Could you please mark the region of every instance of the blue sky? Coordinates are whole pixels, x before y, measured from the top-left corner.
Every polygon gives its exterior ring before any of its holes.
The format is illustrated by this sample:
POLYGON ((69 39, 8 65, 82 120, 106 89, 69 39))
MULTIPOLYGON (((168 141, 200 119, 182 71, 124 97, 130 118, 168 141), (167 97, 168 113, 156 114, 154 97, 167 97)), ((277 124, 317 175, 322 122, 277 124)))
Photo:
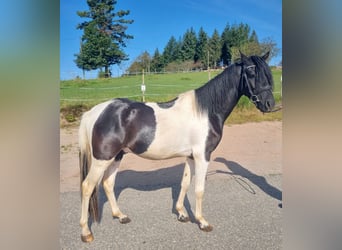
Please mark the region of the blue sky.
MULTIPOLYGON (((247 23, 251 28, 255 30, 260 41, 267 37, 271 37, 277 44, 277 48, 282 48, 282 0, 209 0, 150 0, 146 1, 138 0, 118 0, 116 7, 116 11, 121 10, 130 10, 130 15, 125 19, 133 19, 134 23, 128 26, 127 33, 134 36, 134 39, 128 40, 126 49, 124 48, 125 53, 129 55, 129 60, 124 62, 119 66, 112 66, 112 70, 113 76, 117 76, 123 73, 126 68, 145 50, 152 54, 157 47, 161 53, 172 34, 177 39, 183 35, 188 28, 193 27, 197 33, 202 26, 210 37, 216 27, 220 35, 227 23, 231 24, 247 23)), ((81 10, 89 10, 85 0, 60 0, 60 77, 62 80, 75 78, 77 75, 82 77, 82 71, 74 64, 75 54, 79 52, 80 42, 82 31, 76 29, 77 24, 84 21, 76 15, 76 11, 81 10)), ((270 65, 278 64, 281 60, 282 53, 280 51, 279 55, 271 60, 270 65)), ((94 78, 98 75, 96 71, 86 72, 86 78, 94 78)))

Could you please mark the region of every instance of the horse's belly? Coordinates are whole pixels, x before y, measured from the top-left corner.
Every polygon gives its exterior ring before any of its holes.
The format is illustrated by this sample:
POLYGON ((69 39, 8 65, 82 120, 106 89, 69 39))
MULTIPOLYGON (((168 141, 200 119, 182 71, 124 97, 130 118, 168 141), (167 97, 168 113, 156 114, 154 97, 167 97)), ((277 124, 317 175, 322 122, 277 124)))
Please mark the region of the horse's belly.
POLYGON ((178 157, 186 157, 191 155, 192 153, 192 148, 190 144, 183 141, 178 138, 179 139, 175 138, 171 141, 172 140, 166 140, 162 143, 157 141, 154 141, 145 152, 139 155, 140 156, 144 158, 156 160, 166 159, 178 157))
POLYGON ((203 148, 204 153, 204 146, 207 134, 205 129, 197 129, 193 127, 183 125, 183 127, 179 127, 175 126, 169 129, 157 129, 154 139, 145 152, 141 154, 142 157, 150 159, 165 159, 177 157, 187 157, 193 155, 193 148, 203 148))

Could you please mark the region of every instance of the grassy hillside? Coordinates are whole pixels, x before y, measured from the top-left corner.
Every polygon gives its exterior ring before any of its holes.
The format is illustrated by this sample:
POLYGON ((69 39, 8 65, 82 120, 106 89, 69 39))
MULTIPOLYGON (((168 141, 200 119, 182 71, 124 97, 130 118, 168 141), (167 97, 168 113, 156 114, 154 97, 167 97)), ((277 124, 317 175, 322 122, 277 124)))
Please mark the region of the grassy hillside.
MULTIPOLYGON (((140 86, 142 82, 142 75, 136 76, 128 76, 117 78, 106 79, 76 80, 61 81, 60 86, 60 100, 61 114, 62 118, 70 122, 77 121, 82 112, 103 101, 118 97, 127 98, 138 101, 142 101, 140 86)), ((208 81, 208 72, 190 72, 188 73, 158 74, 145 75, 145 82, 146 88, 145 97, 145 101, 160 102, 169 100, 175 97, 180 93, 196 88, 204 84, 208 81)), ((262 115, 248 99, 243 97, 239 101, 238 105, 228 119, 228 123, 241 123, 249 121, 276 120, 281 120, 281 112, 262 115)), ((272 70, 275 84, 274 94, 277 102, 281 102, 280 90, 281 86, 280 80, 281 70, 272 70)), ((210 73, 212 78, 221 72, 215 71, 210 73)))

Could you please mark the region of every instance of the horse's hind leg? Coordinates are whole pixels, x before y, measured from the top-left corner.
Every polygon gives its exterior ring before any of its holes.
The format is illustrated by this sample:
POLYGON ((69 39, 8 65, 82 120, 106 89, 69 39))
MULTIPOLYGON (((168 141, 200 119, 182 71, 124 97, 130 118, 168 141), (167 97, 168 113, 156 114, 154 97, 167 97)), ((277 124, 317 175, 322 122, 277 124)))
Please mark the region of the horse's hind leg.
MULTIPOLYGON (((90 197, 94 194, 97 200, 97 195, 93 193, 95 187, 100 181, 106 169, 110 165, 111 161, 99 161, 92 159, 91 167, 87 176, 82 183, 81 189, 82 193, 81 192, 82 198, 82 207, 80 223, 82 230, 81 239, 85 242, 89 242, 93 240, 93 236, 88 226, 88 212, 90 197)), ((98 210, 98 207, 92 207, 93 210, 98 210)), ((93 206, 97 206, 97 202, 96 204, 90 204, 93 206)), ((98 220, 98 218, 93 218, 94 220, 98 220)))
POLYGON ((187 158, 187 160, 185 164, 183 175, 181 183, 181 188, 178 199, 176 204, 176 208, 179 214, 178 216, 178 220, 182 222, 187 222, 189 221, 189 217, 187 212, 185 208, 184 207, 184 199, 191 181, 191 167, 193 166, 194 162, 191 158, 187 158))
POLYGON ((109 202, 111 206, 112 212, 113 217, 115 217, 119 218, 119 222, 123 224, 129 223, 130 221, 129 217, 121 212, 117 204, 114 192, 114 189, 115 181, 118 170, 123 154, 122 150, 116 157, 114 161, 109 167, 105 173, 103 180, 103 186, 109 202))

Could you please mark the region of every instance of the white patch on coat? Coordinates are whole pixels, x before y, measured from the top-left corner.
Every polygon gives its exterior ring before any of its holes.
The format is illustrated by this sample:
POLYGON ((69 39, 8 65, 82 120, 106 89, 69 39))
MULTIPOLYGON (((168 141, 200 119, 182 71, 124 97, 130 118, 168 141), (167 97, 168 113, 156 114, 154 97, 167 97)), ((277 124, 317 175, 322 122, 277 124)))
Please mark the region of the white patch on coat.
POLYGON ((189 156, 197 152, 203 154, 204 152, 206 139, 208 134, 208 119, 207 115, 198 113, 195 102, 195 95, 194 91, 188 91, 178 96, 178 98, 172 107, 168 108, 161 108, 155 103, 146 103, 146 105, 152 107, 155 113, 156 121, 156 128, 155 137, 151 144, 146 151, 138 156, 150 159, 164 159, 185 156, 189 156))

